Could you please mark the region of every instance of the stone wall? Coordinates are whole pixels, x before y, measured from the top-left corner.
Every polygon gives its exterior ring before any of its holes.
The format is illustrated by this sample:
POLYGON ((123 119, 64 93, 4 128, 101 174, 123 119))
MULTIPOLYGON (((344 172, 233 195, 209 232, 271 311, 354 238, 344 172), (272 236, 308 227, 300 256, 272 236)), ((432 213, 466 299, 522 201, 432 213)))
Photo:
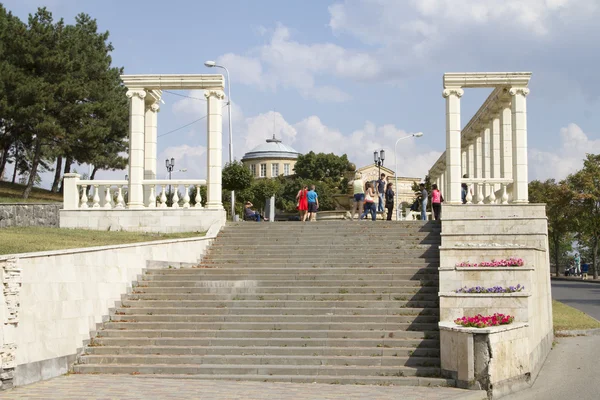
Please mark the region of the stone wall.
POLYGON ((131 290, 131 285, 146 268, 157 268, 179 263, 197 263, 216 235, 218 228, 214 228, 202 237, 80 249, 23 254, 16 258, 8 256, 0 257, 0 281, 4 285, 0 294, 0 376, 3 388, 22 385, 58 376, 67 372, 75 360, 78 353, 92 336, 97 324, 107 317, 111 308, 120 301, 121 295, 131 290), (155 261, 167 261, 170 263, 159 263, 155 261))
POLYGON ((533 382, 549 351, 553 340, 549 256, 545 205, 541 204, 503 205, 444 205, 442 225, 442 244, 440 248, 440 324, 442 343, 442 370, 448 376, 455 377, 463 387, 485 388, 494 398, 502 396, 529 385, 533 382), (490 315, 498 312, 515 316, 514 327, 485 334, 481 331, 457 330, 453 320, 459 317, 479 314, 490 315), (508 294, 461 294, 454 292, 461 287, 485 286, 516 286, 518 283, 525 286, 525 291, 508 294), (457 263, 466 262, 477 263, 512 257, 524 259, 524 267, 456 267, 457 263), (472 360, 462 374, 445 348, 460 342, 461 353, 457 356, 472 360), (478 357, 476 339, 482 341, 483 335, 490 355, 478 357), (477 362, 484 359, 485 368, 478 371, 477 362), (470 342, 461 335, 474 335, 470 342))
POLYGON ((59 227, 59 211, 62 207, 62 203, 33 204, 13 203, 4 203, 0 205, 0 228, 19 226, 38 226, 59 227))

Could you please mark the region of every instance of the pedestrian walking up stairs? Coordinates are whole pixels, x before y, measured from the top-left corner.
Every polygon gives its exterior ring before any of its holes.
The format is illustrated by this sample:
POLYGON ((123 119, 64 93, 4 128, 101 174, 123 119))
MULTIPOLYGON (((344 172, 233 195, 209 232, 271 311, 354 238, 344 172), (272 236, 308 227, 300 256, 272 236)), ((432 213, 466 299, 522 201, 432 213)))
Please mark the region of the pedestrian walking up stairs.
POLYGON ((365 222, 336 221, 332 222, 235 223, 226 226, 218 236, 201 263, 187 268, 148 270, 99 330, 74 367, 75 373, 123 373, 182 378, 410 385, 453 385, 454 381, 440 378, 438 280, 440 225, 436 222, 365 222))

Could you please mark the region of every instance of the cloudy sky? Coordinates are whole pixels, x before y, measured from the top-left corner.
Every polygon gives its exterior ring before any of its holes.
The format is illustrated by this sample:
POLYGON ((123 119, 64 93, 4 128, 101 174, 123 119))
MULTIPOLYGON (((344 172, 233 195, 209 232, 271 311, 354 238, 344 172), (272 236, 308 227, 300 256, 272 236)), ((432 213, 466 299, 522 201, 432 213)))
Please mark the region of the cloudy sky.
MULTIPOLYGON (((530 179, 562 178, 581 167, 585 153, 600 153, 600 79, 596 73, 600 59, 600 1, 594 0, 225 0, 215 1, 173 0, 169 2, 124 0, 3 0, 5 7, 24 19, 40 5, 47 5, 54 15, 71 23, 78 12, 85 12, 97 19, 101 29, 110 31, 115 65, 124 66, 126 74, 163 73, 214 73, 203 66, 204 61, 214 59, 230 68, 232 80, 234 151, 236 159, 274 134, 302 153, 306 151, 344 153, 360 167, 372 161, 372 151, 383 148, 387 153, 386 166, 394 168, 393 145, 398 137, 421 131, 425 136, 400 142, 398 153, 399 175, 422 177, 445 148, 445 104, 441 95, 443 72, 503 71, 533 71, 528 102, 530 179)), ((175 157, 177 169, 188 168, 181 178, 205 177, 206 124, 204 120, 169 134, 206 114, 202 92, 176 92, 192 99, 165 93, 159 116, 159 160, 175 157)), ((468 89, 462 99, 463 126, 490 92, 483 89, 468 89)), ((159 175, 164 173, 163 162, 159 162, 159 175)), ((225 124, 225 153, 227 136, 225 124)))

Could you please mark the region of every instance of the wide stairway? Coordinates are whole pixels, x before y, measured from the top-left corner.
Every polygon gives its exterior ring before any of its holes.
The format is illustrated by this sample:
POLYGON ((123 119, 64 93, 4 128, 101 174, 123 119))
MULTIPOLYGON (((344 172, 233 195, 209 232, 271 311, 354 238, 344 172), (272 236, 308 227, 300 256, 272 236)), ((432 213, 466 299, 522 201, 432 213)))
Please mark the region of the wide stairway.
POLYGON ((234 223, 223 229, 200 264, 188 267, 148 270, 97 333, 74 367, 75 373, 120 373, 178 378, 409 385, 453 385, 453 381, 440 378, 440 350, 438 328, 438 280, 440 223, 412 221, 401 222, 339 221, 331 222, 234 223))

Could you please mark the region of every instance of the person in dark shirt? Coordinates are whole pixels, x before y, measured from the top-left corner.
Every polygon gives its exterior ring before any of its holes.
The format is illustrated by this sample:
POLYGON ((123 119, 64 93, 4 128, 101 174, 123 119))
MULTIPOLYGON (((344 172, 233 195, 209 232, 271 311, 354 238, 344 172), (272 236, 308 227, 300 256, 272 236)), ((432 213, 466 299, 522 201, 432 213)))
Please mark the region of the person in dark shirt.
POLYGON ((391 182, 387 184, 387 185, 385 193, 385 206, 387 210, 387 220, 390 221, 392 220, 392 214, 394 206, 394 200, 395 194, 392 188, 392 184, 391 182))
POLYGON ((382 172, 380 178, 376 181, 377 186, 378 200, 379 200, 378 207, 378 212, 383 212, 384 210, 384 197, 386 185, 385 174, 383 173, 382 172))

